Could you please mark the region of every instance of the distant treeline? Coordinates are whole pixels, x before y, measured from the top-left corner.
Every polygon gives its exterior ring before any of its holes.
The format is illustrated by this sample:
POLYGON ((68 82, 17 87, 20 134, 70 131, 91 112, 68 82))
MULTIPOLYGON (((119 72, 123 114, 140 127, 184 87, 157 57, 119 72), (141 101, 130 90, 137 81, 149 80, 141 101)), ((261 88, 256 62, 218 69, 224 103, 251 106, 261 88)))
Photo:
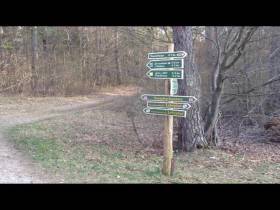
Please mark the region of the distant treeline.
MULTIPOLYGON (((172 31, 171 27, 47 27, 43 26, 37 27, 0 27, 0 93, 19 94, 39 96, 84 94, 89 93, 98 87, 132 84, 147 87, 152 85, 155 89, 162 88, 161 81, 153 81, 145 76, 148 52, 166 51, 168 43, 173 41, 172 31)), ((238 60, 223 73, 223 90, 220 105, 224 117, 236 115, 241 116, 245 123, 253 123, 260 115, 277 113, 280 108, 279 77, 280 71, 280 27, 259 27, 246 44, 246 48, 242 51, 242 46, 230 46, 246 36, 246 27, 192 27, 195 58, 201 80, 200 84, 202 101, 201 106, 205 113, 213 95, 213 85, 217 63, 217 56, 224 57, 220 52, 230 52, 233 58, 237 54, 238 60)), ((232 62, 229 57, 227 65, 232 62)))

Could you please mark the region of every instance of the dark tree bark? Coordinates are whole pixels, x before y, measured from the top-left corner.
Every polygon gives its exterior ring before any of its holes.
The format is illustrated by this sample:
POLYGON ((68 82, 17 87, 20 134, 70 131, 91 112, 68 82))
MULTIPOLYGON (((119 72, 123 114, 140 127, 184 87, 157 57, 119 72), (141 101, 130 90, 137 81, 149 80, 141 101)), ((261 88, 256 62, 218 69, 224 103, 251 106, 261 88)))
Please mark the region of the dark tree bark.
MULTIPOLYGON (((199 100, 200 96, 200 90, 199 75, 197 71, 197 67, 194 61, 193 42, 192 32, 191 27, 173 27, 173 31, 174 51, 184 51, 188 54, 184 60, 184 80, 178 80, 179 89, 178 94, 188 96, 195 96, 199 100)), ((185 118, 179 119, 179 133, 178 137, 179 143, 179 149, 185 151, 191 151, 197 147, 203 147, 207 145, 203 130, 202 121, 200 113, 199 101, 193 103, 191 108, 187 112, 187 117, 185 118)))

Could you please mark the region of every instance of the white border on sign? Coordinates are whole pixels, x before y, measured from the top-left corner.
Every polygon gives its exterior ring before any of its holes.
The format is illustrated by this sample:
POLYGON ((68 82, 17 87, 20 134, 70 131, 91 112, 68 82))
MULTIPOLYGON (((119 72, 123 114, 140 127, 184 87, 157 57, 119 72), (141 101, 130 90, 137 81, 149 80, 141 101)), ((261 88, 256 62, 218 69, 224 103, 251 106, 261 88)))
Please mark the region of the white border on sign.
MULTIPOLYGON (((147 101, 147 105, 146 106, 150 108, 154 108, 152 107, 154 106, 149 106, 149 103, 153 103, 164 104, 176 104, 184 106, 182 107, 186 106, 187 106, 187 107, 180 109, 182 108, 169 108, 171 107, 167 108, 163 107, 161 108, 176 110, 187 110, 192 107, 191 106, 189 103, 178 103, 170 102, 154 101, 147 101)), ((159 108, 160 107, 153 107, 155 108, 159 108)))
POLYGON ((166 61, 181 60, 182 60, 182 67, 177 67, 169 68, 171 67, 165 68, 155 68, 153 69, 149 66, 148 66, 151 62, 156 61, 163 61, 163 59, 159 60, 151 60, 146 64, 146 68, 147 67, 151 70, 167 70, 165 69, 175 70, 184 69, 184 59, 166 59, 166 61))
POLYGON ((188 55, 187 52, 183 51, 170 52, 166 52, 166 51, 164 52, 156 52, 148 53, 148 59, 150 60, 154 59, 154 60, 169 59, 178 59, 182 58, 182 59, 186 57, 188 55), (160 54, 170 54, 172 53, 182 53, 184 54, 183 57, 173 57, 165 58, 167 57, 159 58, 149 58, 149 55, 160 54))
MULTIPOLYGON (((181 110, 167 109, 157 109, 160 110, 166 110, 175 111, 184 112, 184 116, 179 116, 164 114, 159 114, 155 113, 145 112, 145 110, 149 109, 150 111, 151 108, 144 108, 143 111, 145 114, 154 115, 168 116, 181 117, 186 118, 186 110, 181 110)), ((152 108, 154 109, 155 109, 157 108, 152 108)))
MULTIPOLYGON (((142 96, 141 94, 141 99, 143 100, 148 100, 147 97, 148 99, 148 96, 161 96, 175 98, 179 98, 177 97, 182 98, 192 98, 195 100, 192 102, 184 102, 181 103, 177 101, 174 102, 182 104, 183 103, 183 104, 188 103, 192 103, 198 100, 198 99, 193 96, 181 96, 175 95, 177 96, 167 95, 159 95, 147 94, 143 94, 142 96), (146 98, 144 98, 145 96, 146 98)), ((151 101, 161 101, 159 100, 149 100, 151 101)))
POLYGON ((153 69, 155 70, 150 70, 145 74, 151 79, 184 79, 184 74, 183 69, 176 69, 172 70, 168 69, 170 70, 162 69, 155 69, 157 70, 153 69), (152 71, 163 71, 161 72, 166 71, 180 71, 181 73, 181 77, 179 78, 156 78, 150 77, 148 74, 152 71))

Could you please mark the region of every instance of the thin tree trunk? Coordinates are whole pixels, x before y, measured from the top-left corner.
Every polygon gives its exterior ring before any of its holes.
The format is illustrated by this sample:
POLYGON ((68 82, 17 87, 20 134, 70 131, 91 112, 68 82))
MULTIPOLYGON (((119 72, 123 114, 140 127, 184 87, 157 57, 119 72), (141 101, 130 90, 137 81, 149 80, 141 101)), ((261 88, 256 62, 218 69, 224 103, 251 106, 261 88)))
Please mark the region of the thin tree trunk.
POLYGON ((115 27, 114 31, 115 43, 115 60, 116 64, 117 76, 117 83, 119 86, 122 82, 121 74, 122 74, 120 59, 119 54, 119 36, 118 27, 115 27))
POLYGON ((32 26, 32 36, 31 34, 32 40, 32 52, 31 69, 31 90, 33 95, 36 95, 37 91, 38 76, 37 75, 37 69, 38 51, 38 46, 37 48, 38 44, 37 27, 38 26, 34 26, 33 28, 32 26))
POLYGON ((213 92, 210 106, 209 111, 207 114, 206 121, 204 128, 205 133, 208 144, 216 146, 219 142, 218 143, 218 138, 216 130, 217 130, 216 127, 218 119, 219 107, 223 89, 223 81, 221 75, 219 74, 216 82, 215 80, 214 82, 216 85, 215 91, 213 92))
MULTIPOLYGON (((215 57, 213 53, 215 52, 214 46, 213 45, 212 40, 214 40, 214 27, 209 27, 209 26, 205 28, 205 32, 206 38, 205 42, 206 52, 205 59, 207 71, 208 78, 210 78, 213 73, 215 63, 215 57)), ((210 87, 209 91, 210 95, 212 91, 213 93, 213 87, 212 80, 209 80, 204 82, 207 82, 207 87, 210 87)))
MULTIPOLYGON (((179 95, 194 96, 199 99, 200 95, 200 90, 199 77, 194 59, 193 47, 192 32, 191 27, 173 27, 173 36, 175 51, 186 51, 188 55, 184 59, 185 64, 184 67, 184 80, 178 80, 179 90, 179 95)), ((190 106, 192 106, 187 112, 187 117, 185 118, 179 119, 179 131, 178 135, 179 145, 179 149, 185 151, 191 151, 197 147, 203 147, 207 145, 206 138, 205 140, 200 112, 199 101, 197 101, 190 106)))
POLYGON ((47 51, 47 37, 46 28, 44 28, 43 35, 42 43, 43 49, 43 56, 44 58, 42 63, 43 63, 42 71, 43 81, 43 87, 44 93, 42 94, 47 95, 49 92, 49 85, 50 81, 49 79, 50 75, 49 68, 49 63, 47 51))
MULTIPOLYGON (((280 46, 280 42, 279 37, 273 37, 272 39, 271 37, 270 48, 269 65, 269 74, 270 78, 272 78, 280 73, 279 70, 279 59, 280 49, 279 51, 280 46)), ((269 85, 270 89, 275 92, 277 92, 279 85, 278 85, 274 83, 274 84, 269 85)), ((271 29, 273 35, 273 33, 275 29, 273 28, 271 29)), ((280 29, 278 28, 277 28, 276 29, 280 29)))
POLYGON ((81 76, 82 86, 82 90, 79 91, 82 91, 84 93, 86 89, 87 85, 87 78, 86 61, 86 45, 88 45, 84 42, 87 42, 84 40, 83 31, 79 33, 79 52, 80 60, 81 76))

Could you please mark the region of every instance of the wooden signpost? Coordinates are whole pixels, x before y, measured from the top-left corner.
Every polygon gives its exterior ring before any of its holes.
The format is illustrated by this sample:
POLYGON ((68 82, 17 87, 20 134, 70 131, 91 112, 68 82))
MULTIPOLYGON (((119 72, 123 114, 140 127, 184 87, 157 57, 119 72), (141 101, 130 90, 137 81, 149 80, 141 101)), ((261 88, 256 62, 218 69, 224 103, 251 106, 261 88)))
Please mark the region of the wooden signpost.
POLYGON ((141 99, 147 101, 147 107, 143 109, 143 113, 150 115, 162 115, 165 117, 164 124, 164 139, 163 143, 164 151, 164 157, 162 171, 163 175, 171 176, 174 168, 173 155, 173 143, 172 139, 173 133, 173 117, 186 117, 186 112, 192 106, 188 103, 193 103, 198 100, 192 96, 177 96, 178 86, 177 79, 184 79, 184 74, 183 70, 184 66, 184 57, 188 54, 183 51, 174 52, 174 44, 169 44, 168 48, 168 52, 164 52, 148 53, 148 59, 151 59, 147 65, 150 70, 146 74, 149 78, 154 79, 165 79, 165 95, 159 95, 145 94, 141 96, 141 99))
MULTIPOLYGON (((164 151, 164 158, 163 163, 162 172, 164 175, 171 176, 174 170, 173 153, 173 139, 172 141, 173 135, 173 116, 167 116, 164 122, 164 139, 163 143, 164 151), (173 171, 172 169, 173 167, 173 171)), ((172 92, 170 91, 171 87, 170 80, 165 80, 165 94, 169 94, 172 92)), ((174 50, 174 45, 173 43, 168 46, 168 50, 169 52, 173 52, 174 50)))

